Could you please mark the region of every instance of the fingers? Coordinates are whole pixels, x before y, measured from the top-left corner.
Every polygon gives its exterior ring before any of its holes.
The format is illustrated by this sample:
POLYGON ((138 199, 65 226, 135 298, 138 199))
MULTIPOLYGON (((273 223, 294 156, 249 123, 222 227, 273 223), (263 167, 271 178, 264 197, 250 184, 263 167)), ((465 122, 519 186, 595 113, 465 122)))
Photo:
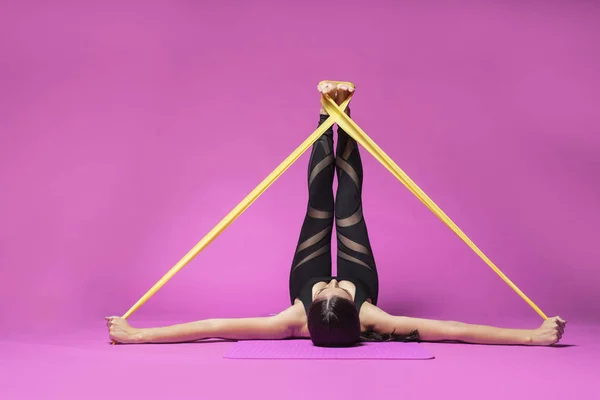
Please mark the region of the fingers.
POLYGON ((562 338, 564 334, 566 323, 567 321, 558 316, 550 318, 543 322, 543 329, 550 345, 553 345, 559 342, 562 338))
POLYGON ((553 319, 552 319, 550 323, 552 327, 557 329, 558 330, 562 332, 564 332, 564 323, 563 325, 560 321, 553 319))
POLYGON ((108 322, 106 322, 106 326, 109 328, 111 328, 114 323, 115 318, 119 318, 118 317, 112 316, 111 317, 107 317, 103 318, 108 322))
POLYGON ((563 320, 557 319, 560 317, 555 317, 550 319, 550 322, 552 329, 556 331, 560 339, 564 333, 565 327, 565 323, 561 321, 563 320))
POLYGON ((566 325, 567 321, 566 321, 559 317, 553 317, 551 318, 550 318, 545 321, 544 322, 548 324, 556 324, 563 327, 566 325))
POLYGON ((556 339, 555 343, 557 343, 563 338, 566 322, 567 321, 563 319, 559 316, 557 316, 550 319, 552 320, 554 326, 552 327, 554 328, 556 333, 555 334, 556 339))
POLYGON ((557 326, 556 328, 555 326, 555 330, 554 333, 558 338, 558 339, 562 338, 563 332, 564 332, 561 328, 557 326))
POLYGON ((560 332, 561 336, 564 332, 566 324, 566 321, 561 318, 557 316, 557 317, 552 318, 555 328, 560 332))
POLYGON ((109 317, 103 317, 106 321, 106 325, 108 329, 108 337, 110 342, 114 344, 117 343, 117 342, 113 336, 115 324, 114 320, 119 317, 113 316, 109 317))

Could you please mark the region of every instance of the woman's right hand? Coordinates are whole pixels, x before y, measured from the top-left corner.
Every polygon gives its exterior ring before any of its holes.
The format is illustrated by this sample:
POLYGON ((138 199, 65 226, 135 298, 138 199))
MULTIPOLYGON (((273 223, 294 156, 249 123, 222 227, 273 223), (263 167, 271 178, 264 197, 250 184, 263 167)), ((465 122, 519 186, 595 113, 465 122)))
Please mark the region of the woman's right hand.
POLYGON ((109 337, 111 341, 119 343, 141 343, 141 338, 138 329, 133 328, 125 319, 115 316, 110 317, 105 317, 106 323, 109 333, 109 337))
POLYGON ((564 330, 567 322, 560 317, 556 316, 548 319, 544 321, 540 327, 532 331, 531 345, 543 345, 541 346, 552 345, 558 343, 564 333, 564 330))

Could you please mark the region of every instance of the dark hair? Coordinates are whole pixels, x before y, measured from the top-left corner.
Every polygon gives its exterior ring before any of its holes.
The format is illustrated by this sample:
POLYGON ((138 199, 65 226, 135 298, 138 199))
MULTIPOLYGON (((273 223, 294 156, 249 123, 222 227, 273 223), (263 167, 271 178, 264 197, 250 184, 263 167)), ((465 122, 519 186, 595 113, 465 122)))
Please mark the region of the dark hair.
POLYGON ((361 330, 359 316, 354 303, 346 299, 339 296, 332 296, 326 299, 317 300, 312 303, 308 311, 308 327, 311 339, 315 346, 332 347, 347 347, 355 345, 360 339, 361 330))
POLYGON ((307 317, 308 319, 308 328, 312 342, 315 346, 326 347, 348 347, 353 346, 362 341, 372 342, 387 341, 399 341, 406 342, 419 340, 419 332, 415 330, 406 335, 395 334, 394 331, 388 334, 381 334, 371 331, 365 332, 361 334, 361 327, 358 312, 353 302, 339 296, 332 296, 327 299, 323 299, 314 301, 309 308, 307 317))
POLYGON ((411 331, 408 335, 404 335, 396 334, 395 330, 388 334, 380 334, 373 331, 368 331, 361 334, 361 341, 372 342, 393 341, 404 342, 415 342, 420 340, 419 332, 416 330, 411 331))

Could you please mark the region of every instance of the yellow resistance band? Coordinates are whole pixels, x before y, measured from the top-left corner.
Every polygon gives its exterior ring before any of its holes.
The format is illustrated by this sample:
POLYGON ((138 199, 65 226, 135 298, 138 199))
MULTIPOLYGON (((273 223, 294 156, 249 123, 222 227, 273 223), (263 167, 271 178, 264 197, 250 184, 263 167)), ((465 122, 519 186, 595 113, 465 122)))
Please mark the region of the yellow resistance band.
MULTIPOLYGON (((310 148, 317 139, 321 137, 324 132, 335 123, 335 117, 330 116, 290 155, 253 190, 230 212, 212 229, 176 264, 153 286, 123 315, 123 318, 128 318, 147 301, 165 284, 178 272, 184 267, 230 225, 263 193, 308 149, 310 148)), ((346 108, 348 101, 344 106, 339 108, 343 110, 346 108)))
POLYGON ((402 170, 353 120, 343 111, 349 102, 353 94, 352 92, 347 100, 343 103, 344 107, 339 107, 328 95, 322 96, 321 103, 330 116, 335 116, 337 124, 347 133, 367 150, 423 203, 455 233, 460 238, 506 283, 544 319, 548 318, 539 307, 522 292, 461 230, 402 170))
MULTIPOLYGON (((541 316, 546 319, 546 315, 495 266, 475 245, 417 185, 369 138, 355 122, 346 115, 344 111, 350 102, 352 95, 351 95, 339 106, 328 96, 322 96, 321 101, 330 116, 273 171, 212 229, 178 262, 124 314, 122 318, 128 318, 147 301, 178 272, 184 267, 230 225, 263 193, 330 127, 336 123, 368 151, 434 213, 474 251, 512 288, 541 316)), ((350 82, 342 82, 328 81, 336 83, 344 83, 354 88, 354 84, 350 82)))

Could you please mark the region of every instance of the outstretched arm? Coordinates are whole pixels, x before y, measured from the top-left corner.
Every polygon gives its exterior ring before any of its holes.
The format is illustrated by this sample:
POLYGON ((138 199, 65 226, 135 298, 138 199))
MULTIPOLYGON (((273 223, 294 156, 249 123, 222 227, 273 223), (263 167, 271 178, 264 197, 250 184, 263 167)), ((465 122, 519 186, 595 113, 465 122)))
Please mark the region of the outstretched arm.
POLYGON ((277 315, 269 317, 247 318, 217 319, 210 319, 162 327, 134 329, 126 320, 119 317, 106 317, 110 339, 119 343, 177 343, 195 341, 211 338, 246 340, 259 339, 282 339, 294 336, 302 322, 293 306, 277 315))
POLYGON ((424 319, 390 315, 375 306, 365 303, 366 308, 364 319, 361 311, 361 317, 364 321, 365 325, 374 331, 381 334, 394 332, 398 334, 406 335, 413 331, 418 330, 420 339, 424 341, 456 341, 481 344, 509 344, 532 345, 549 345, 557 343, 562 337, 566 323, 562 318, 556 317, 545 320, 538 329, 510 329, 484 325, 469 324, 455 321, 445 321, 424 319))

